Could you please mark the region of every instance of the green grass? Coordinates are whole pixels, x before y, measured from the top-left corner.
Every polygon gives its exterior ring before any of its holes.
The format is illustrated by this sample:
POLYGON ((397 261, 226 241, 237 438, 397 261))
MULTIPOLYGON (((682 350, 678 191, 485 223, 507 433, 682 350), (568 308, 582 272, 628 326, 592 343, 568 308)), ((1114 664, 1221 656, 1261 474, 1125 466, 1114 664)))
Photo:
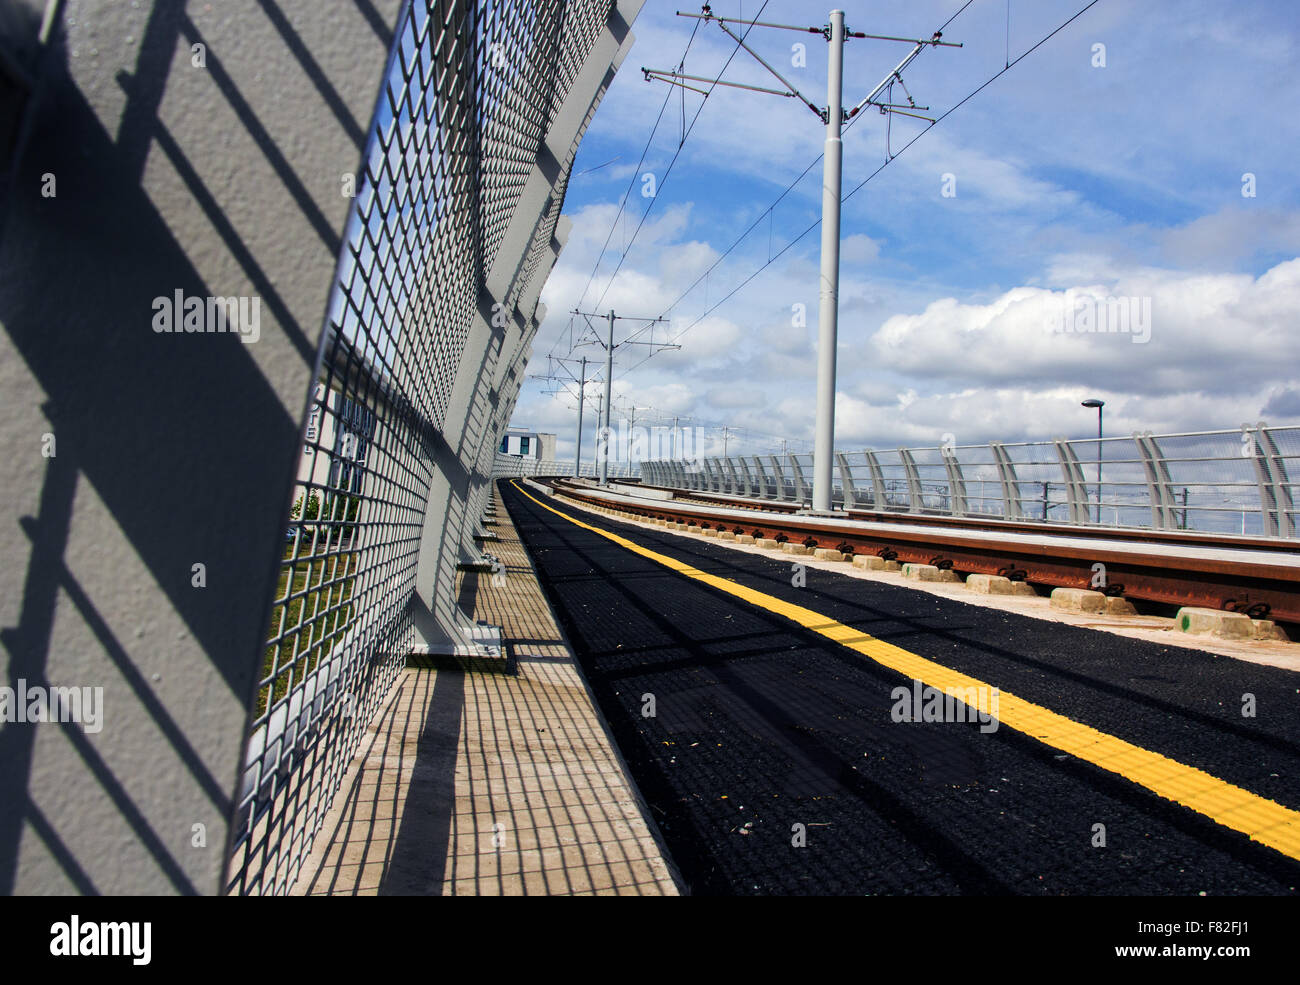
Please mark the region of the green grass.
POLYGON ((313 546, 309 530, 304 530, 297 545, 287 542, 283 555, 285 564, 279 575, 270 627, 273 640, 283 623, 285 636, 277 643, 269 643, 265 654, 261 677, 264 681, 275 668, 277 677, 260 687, 257 710, 259 716, 301 682, 314 670, 322 654, 332 649, 334 642, 322 643, 330 634, 346 625, 352 613, 351 598, 359 560, 359 553, 341 551, 338 535, 328 540, 322 535, 313 546), (293 579, 292 594, 285 591, 291 572, 293 579), (284 602, 287 593, 293 596, 284 602), (295 658, 301 659, 290 667, 295 658))

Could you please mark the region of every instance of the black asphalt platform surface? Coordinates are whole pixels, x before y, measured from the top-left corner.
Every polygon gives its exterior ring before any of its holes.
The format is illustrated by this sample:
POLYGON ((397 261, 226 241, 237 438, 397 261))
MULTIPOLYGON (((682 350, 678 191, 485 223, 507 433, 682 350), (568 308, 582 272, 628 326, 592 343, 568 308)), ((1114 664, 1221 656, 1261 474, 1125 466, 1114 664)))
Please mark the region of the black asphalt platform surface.
MULTIPOLYGON (((1300 863, 1128 781, 1003 726, 986 733, 977 722, 893 722, 893 689, 912 681, 777 615, 697 582, 549 513, 503 481, 504 499, 627 763, 689 888, 695 894, 789 894, 1272 895, 1300 891, 1300 863), (655 715, 642 714, 652 695, 655 715), (1105 846, 1094 845, 1102 824, 1105 846)), ((792 585, 794 558, 779 560, 636 526, 550 499, 553 508, 700 569, 792 602, 1118 737, 1197 768, 1294 809, 1300 808, 1300 674, 1012 614, 807 567, 805 588, 792 585), (1255 717, 1243 717, 1244 695, 1254 695, 1255 717)))

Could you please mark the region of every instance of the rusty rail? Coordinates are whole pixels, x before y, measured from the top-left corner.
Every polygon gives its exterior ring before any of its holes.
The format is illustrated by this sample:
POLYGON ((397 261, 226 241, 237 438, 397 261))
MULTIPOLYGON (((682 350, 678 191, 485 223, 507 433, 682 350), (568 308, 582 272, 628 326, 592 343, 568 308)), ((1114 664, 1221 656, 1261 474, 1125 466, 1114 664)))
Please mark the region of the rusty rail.
POLYGON ((597 491, 561 480, 546 480, 562 495, 592 505, 615 506, 633 515, 729 530, 762 538, 791 541, 858 554, 873 554, 900 561, 949 566, 960 574, 999 574, 1044 587, 1093 588, 1096 563, 1105 566, 1105 591, 1132 601, 1242 611, 1283 622, 1300 623, 1300 567, 1293 545, 1265 539, 1222 538, 1204 534, 1073 529, 1066 533, 1028 524, 850 511, 845 519, 796 515, 794 504, 738 503, 691 493, 688 499, 651 501, 597 491))

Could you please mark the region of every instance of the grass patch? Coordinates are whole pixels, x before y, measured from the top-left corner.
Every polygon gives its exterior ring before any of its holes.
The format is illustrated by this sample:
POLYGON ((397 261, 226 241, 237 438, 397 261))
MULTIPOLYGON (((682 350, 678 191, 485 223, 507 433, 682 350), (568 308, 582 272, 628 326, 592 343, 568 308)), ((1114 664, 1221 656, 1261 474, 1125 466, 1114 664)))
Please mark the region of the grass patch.
POLYGON ((346 550, 347 542, 338 533, 328 536, 323 532, 316 534, 304 527, 297 541, 286 543, 271 618, 269 643, 264 658, 257 707, 258 717, 305 679, 334 645, 332 634, 346 626, 353 613, 352 594, 359 561, 359 552, 346 550), (285 591, 291 577, 293 581, 291 591, 285 591))

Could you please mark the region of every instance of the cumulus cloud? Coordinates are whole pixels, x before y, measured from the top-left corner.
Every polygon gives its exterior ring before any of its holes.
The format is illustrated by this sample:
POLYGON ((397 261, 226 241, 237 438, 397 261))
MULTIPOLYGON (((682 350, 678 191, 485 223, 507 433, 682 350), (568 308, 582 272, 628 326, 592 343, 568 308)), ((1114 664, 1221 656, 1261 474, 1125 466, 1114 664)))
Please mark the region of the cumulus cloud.
MULTIPOLYGON (((1275 424, 1299 420, 1300 190, 1288 121, 1294 101, 1295 32, 1276 28, 1284 7, 1261 0, 1258 10, 1222 12, 1100 5, 922 137, 845 204, 841 252, 837 441, 844 447, 938 444, 950 432, 962 443, 1086 435, 1095 422, 1079 401, 1104 398, 1108 433, 1230 427, 1262 417, 1275 424), (1271 24, 1247 62, 1220 55, 1271 24), (1103 35, 1110 41, 1108 67, 1093 68, 1090 46, 1103 35), (1258 198, 1243 199, 1240 175, 1256 174, 1258 198), (941 177, 955 176, 956 198, 941 196, 941 177), (1066 331, 1103 325, 1128 331, 1066 331)), ((614 402, 727 429, 732 450, 763 451, 813 437, 819 280, 817 229, 790 245, 820 214, 820 164, 767 212, 822 147, 813 115, 794 101, 723 89, 709 97, 685 146, 676 93, 639 169, 650 125, 665 105, 663 87, 643 82, 636 65, 675 66, 695 24, 648 4, 634 27, 639 40, 585 137, 578 170, 617 161, 571 181, 566 208, 574 227, 542 297, 551 310, 534 345, 536 363, 552 348, 567 352, 572 307, 615 309, 621 314, 671 317, 653 338, 679 340, 683 349, 645 360, 642 346, 616 354, 614 402), (645 200, 635 182, 622 220, 614 223, 629 180, 654 171, 659 195, 645 200)), ((928 52, 908 72, 908 89, 940 114, 1004 64, 1005 10, 973 4, 946 32, 966 47, 928 52)), ((887 10, 849 4, 848 17, 889 34, 927 33, 953 13, 950 2, 919 0, 887 10)), ((878 167, 885 148, 883 120, 865 113, 845 137, 845 191, 878 167)), ((514 416, 517 423, 551 422, 571 449, 572 398, 552 398, 530 381, 514 416)), ((1012 55, 1077 10, 1069 0, 1041 0, 1013 18, 1012 55)), ((889 45, 863 44, 846 63, 846 93, 866 91, 892 63, 889 45)), ((706 76, 721 71, 735 45, 702 25, 688 55, 687 70, 706 76)), ((811 45, 797 81, 820 99, 825 46, 811 45)), ((798 24, 810 16, 805 4, 773 0, 764 18, 798 24)), ((762 71, 739 56, 727 70, 729 79, 767 84, 762 71)), ((926 125, 897 119, 890 141, 893 152, 926 125)), ((754 42, 780 60, 784 41, 771 32, 754 42)), ((686 125, 701 102, 687 93, 686 125)), ((638 330, 620 323, 618 338, 638 330)))
POLYGON ((920 314, 889 317, 871 339, 871 352, 878 363, 893 370, 951 381, 1001 385, 1101 385, 1151 394, 1210 392, 1237 393, 1257 391, 1261 383, 1290 373, 1300 355, 1300 335, 1289 327, 1300 307, 1300 258, 1275 265, 1258 278, 1234 274, 1211 275, 1149 270, 1132 271, 1104 284, 1082 284, 1060 291, 1029 287, 1008 290, 987 303, 964 303, 951 296, 931 302, 920 314), (1122 324, 1116 313, 1132 318, 1122 324))

